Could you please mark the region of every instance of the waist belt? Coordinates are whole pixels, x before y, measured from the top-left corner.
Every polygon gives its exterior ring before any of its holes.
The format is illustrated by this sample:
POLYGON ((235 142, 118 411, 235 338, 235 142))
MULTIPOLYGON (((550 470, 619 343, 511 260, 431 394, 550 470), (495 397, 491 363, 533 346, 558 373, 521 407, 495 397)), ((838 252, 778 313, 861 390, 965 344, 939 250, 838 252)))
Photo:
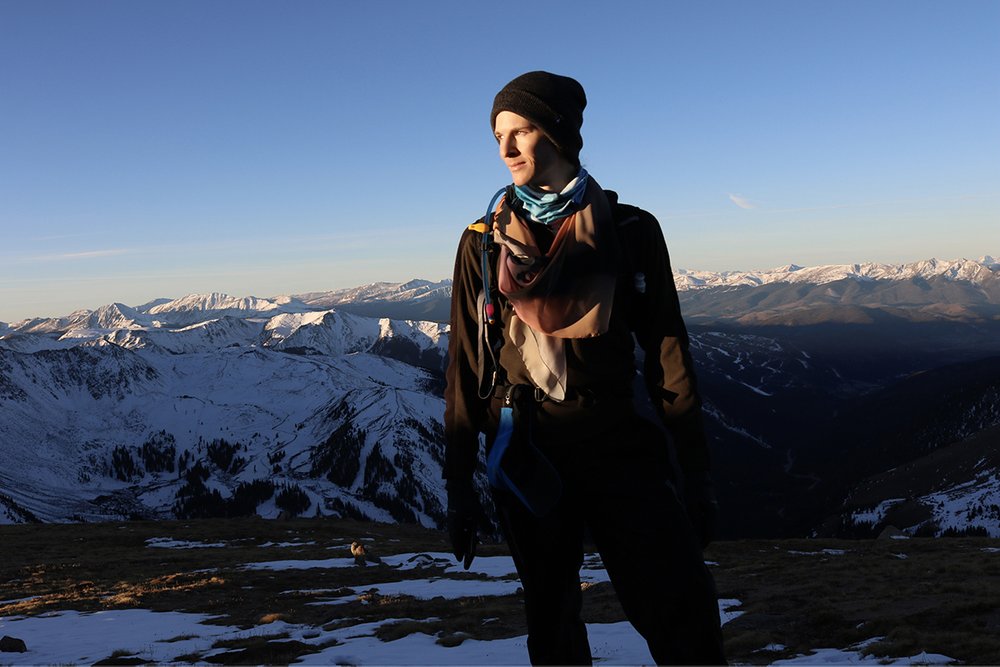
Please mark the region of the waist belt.
MULTIPOLYGON (((519 385, 522 389, 520 393, 520 397, 530 396, 536 402, 550 401, 561 404, 568 403, 579 403, 586 408, 601 400, 612 398, 630 398, 630 392, 616 392, 586 388, 566 388, 566 398, 561 401, 556 401, 550 397, 540 388, 529 385, 519 385)), ((505 399, 511 385, 497 385, 492 394, 494 399, 505 399)))

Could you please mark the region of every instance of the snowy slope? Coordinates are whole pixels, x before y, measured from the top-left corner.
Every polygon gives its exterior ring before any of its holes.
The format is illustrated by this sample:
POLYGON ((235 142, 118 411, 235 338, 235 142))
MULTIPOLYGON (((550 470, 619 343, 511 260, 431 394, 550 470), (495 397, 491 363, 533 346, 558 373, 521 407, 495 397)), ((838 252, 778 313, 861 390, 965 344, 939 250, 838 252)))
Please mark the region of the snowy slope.
MULTIPOLYGON (((439 372, 446 353, 446 327, 440 324, 367 318, 331 310, 315 311, 295 299, 262 300, 213 294, 192 296, 138 308, 116 304, 59 318, 29 321, 7 330, 0 342, 0 522, 22 521, 28 516, 50 521, 172 515, 190 470, 200 463, 209 471, 203 489, 231 499, 240 484, 265 481, 277 488, 295 487, 308 498, 308 511, 437 525, 442 518, 440 467, 443 403, 431 390, 439 381, 403 357, 416 356, 423 367, 439 372), (214 461, 211 447, 233 447, 231 467, 214 461), (353 472, 350 479, 331 474, 331 459, 353 472), (337 458, 336 451, 356 447, 348 464, 337 458), (157 452, 170 459, 169 465, 157 462, 157 452)), ((258 512, 272 516, 280 512, 273 499, 258 505, 258 512)))
POLYGON ((247 317, 256 316, 270 316, 287 312, 298 312, 305 309, 305 305, 291 297, 276 297, 272 299, 263 299, 255 297, 234 297, 221 293, 191 295, 150 307, 147 313, 157 321, 176 326, 188 325, 225 316, 247 317))
POLYGON ((311 498, 312 512, 323 512, 326 500, 337 499, 373 519, 392 520, 392 510, 373 493, 393 486, 404 470, 414 488, 407 509, 421 524, 434 525, 441 519, 440 428, 432 419, 444 411, 440 400, 425 393, 426 374, 406 364, 364 353, 339 357, 289 355, 259 348, 225 348, 215 351, 168 356, 106 344, 30 354, 0 351, 0 370, 5 381, 0 386, 0 440, 3 444, 0 487, 17 505, 44 520, 119 518, 128 515, 168 517, 183 481, 178 472, 144 470, 141 447, 166 433, 179 461, 187 451, 193 462, 206 462, 206 444, 217 439, 236 444, 242 463, 226 470, 210 464, 209 486, 228 498, 239 483, 262 479, 298 485, 311 498), (318 476, 314 451, 349 420, 351 428, 362 432, 356 479, 339 487, 318 476), (116 475, 112 463, 116 448, 126 450, 138 469, 123 480, 116 475), (412 464, 400 470, 386 470, 382 462, 399 457, 412 464), (351 406, 338 413, 337 406, 351 406))
POLYGON ((414 280, 403 283, 377 282, 357 287, 325 292, 318 292, 296 295, 296 298, 309 305, 327 308, 337 305, 378 302, 417 302, 443 296, 450 297, 451 287, 451 279, 435 282, 424 280, 414 280))
MULTIPOLYGON (((310 501, 307 511, 436 524, 441 520, 440 462, 442 441, 440 386, 447 345, 446 324, 363 316, 328 303, 409 303, 450 293, 450 281, 378 283, 351 290, 265 299, 213 293, 157 300, 135 307, 117 303, 56 318, 21 321, 0 330, 0 521, 19 521, 31 515, 47 520, 171 515, 191 469, 201 463, 209 472, 204 488, 231 500, 239 485, 261 480, 298 487, 310 501), (172 448, 173 469, 150 469, 148 448, 172 448), (223 439, 240 465, 222 466, 212 460, 210 445, 223 439)), ((851 388, 850 379, 840 378, 839 361, 810 356, 806 348, 769 337, 706 330, 691 337, 712 428, 730 442, 744 443, 779 473, 792 467, 778 431, 761 427, 767 415, 813 408, 830 388, 851 388)), ((977 262, 926 262, 887 268, 870 265, 784 269, 754 280, 763 285, 782 276, 862 280, 895 280, 935 275, 934 280, 983 280, 986 292, 1000 265, 989 257, 977 262)), ((271 517, 280 511, 274 498, 261 502, 257 512, 271 517)))
MULTIPOLYGON (((93 332, 94 343, 108 342, 128 349, 144 349, 152 351, 156 350, 173 354, 191 354, 229 347, 250 346, 259 339, 263 330, 264 321, 225 316, 218 319, 211 319, 188 326, 175 329, 156 328, 141 330, 130 329, 107 332, 93 332)), ((68 334, 63 336, 62 341, 67 339, 68 334)))
POLYGON ((843 507, 843 517, 853 526, 876 533, 886 526, 891 525, 911 535, 939 535, 949 532, 963 533, 973 529, 1000 538, 1000 425, 983 430, 921 458, 865 480, 854 489, 843 507))

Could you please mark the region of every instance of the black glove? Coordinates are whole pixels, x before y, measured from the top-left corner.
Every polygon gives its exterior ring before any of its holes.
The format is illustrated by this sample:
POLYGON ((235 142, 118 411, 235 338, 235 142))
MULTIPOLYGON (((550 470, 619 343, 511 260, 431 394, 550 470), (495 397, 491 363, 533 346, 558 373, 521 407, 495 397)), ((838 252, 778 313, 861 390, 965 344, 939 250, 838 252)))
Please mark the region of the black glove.
POLYGON ((714 536, 718 515, 718 505, 711 480, 707 471, 690 471, 684 475, 684 503, 689 518, 702 549, 706 548, 712 540, 714 536))
POLYGON ((482 514, 482 509, 478 495, 475 490, 471 480, 449 480, 447 482, 447 527, 453 552, 457 560, 462 562, 465 570, 468 570, 475 556, 477 541, 477 525, 482 514))

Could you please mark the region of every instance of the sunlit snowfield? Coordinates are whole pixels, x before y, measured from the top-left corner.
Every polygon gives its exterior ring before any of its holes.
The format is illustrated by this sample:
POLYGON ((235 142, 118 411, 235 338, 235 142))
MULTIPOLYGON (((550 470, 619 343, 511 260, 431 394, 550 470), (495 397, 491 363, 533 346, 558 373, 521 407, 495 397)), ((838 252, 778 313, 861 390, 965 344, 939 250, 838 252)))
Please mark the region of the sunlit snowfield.
MULTIPOLYGON (((416 631, 386 640, 383 630, 407 623, 436 620, 424 618, 341 619, 337 626, 289 623, 279 618, 249 629, 212 622, 214 615, 134 608, 99 611, 60 610, 33 616, 0 616, 0 634, 24 639, 28 653, 0 653, 0 664, 91 664, 103 660, 166 663, 176 662, 221 663, 266 661, 244 652, 255 643, 301 643, 316 651, 299 656, 297 661, 306 664, 394 665, 525 664, 527 655, 524 636, 487 640, 458 636, 447 642, 427 632, 416 631)), ((362 590, 346 588, 278 591, 278 597, 308 593, 316 599, 310 605, 334 607, 359 602, 366 605, 401 596, 441 602, 516 594, 519 586, 511 558, 507 556, 479 556, 466 574, 447 552, 421 551, 375 557, 365 569, 386 574, 389 581, 366 583, 362 590)), ((588 629, 595 663, 623 665, 652 663, 644 642, 627 622, 589 624, 588 629)), ((862 648, 873 639, 844 649, 818 646, 808 653, 774 661, 770 664, 944 664, 954 660, 944 655, 924 653, 892 659, 863 655, 862 648)), ((325 573, 331 570, 361 568, 346 543, 325 548, 328 558, 292 558, 247 562, 237 567, 250 573, 325 573)), ((225 541, 193 541, 166 536, 146 538, 144 548, 152 556, 180 549, 187 553, 227 547, 225 541)), ((581 573, 582 586, 589 587, 609 580, 598 557, 588 555, 581 573)), ((315 542, 293 539, 283 542, 267 541, 256 546, 269 552, 315 547, 315 542)), ((741 600, 729 598, 718 601, 724 625, 741 615, 741 600)), ((827 557, 844 555, 840 549, 788 552, 827 557)), ((28 604, 33 599, 0 599, 0 608, 28 604)), ((781 653, 784 645, 761 646, 761 652, 781 653)), ((485 618, 483 625, 500 619, 485 618)))

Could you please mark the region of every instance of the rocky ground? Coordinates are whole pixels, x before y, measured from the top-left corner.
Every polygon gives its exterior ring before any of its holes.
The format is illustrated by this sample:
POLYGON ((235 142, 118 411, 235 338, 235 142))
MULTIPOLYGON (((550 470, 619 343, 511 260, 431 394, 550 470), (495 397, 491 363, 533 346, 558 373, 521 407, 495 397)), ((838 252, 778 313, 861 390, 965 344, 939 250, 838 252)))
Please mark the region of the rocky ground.
MULTIPOLYGON (((308 519, 278 521, 239 520, 0 526, 0 634, 26 641, 28 653, 0 653, 0 664, 283 663, 298 661, 359 664, 506 663, 524 661, 522 603, 516 575, 502 545, 485 545, 471 572, 461 571, 447 554, 444 534, 411 526, 308 519), (352 555, 351 544, 363 545, 365 554, 352 555)), ((728 656, 734 663, 771 664, 786 660, 819 660, 829 648, 844 660, 1000 664, 1000 540, 984 538, 937 539, 729 541, 712 544, 705 555, 717 579, 728 656)), ((648 661, 648 653, 627 626, 598 558, 589 556, 583 574, 585 619, 590 627, 595 659, 607 665, 648 661)))

